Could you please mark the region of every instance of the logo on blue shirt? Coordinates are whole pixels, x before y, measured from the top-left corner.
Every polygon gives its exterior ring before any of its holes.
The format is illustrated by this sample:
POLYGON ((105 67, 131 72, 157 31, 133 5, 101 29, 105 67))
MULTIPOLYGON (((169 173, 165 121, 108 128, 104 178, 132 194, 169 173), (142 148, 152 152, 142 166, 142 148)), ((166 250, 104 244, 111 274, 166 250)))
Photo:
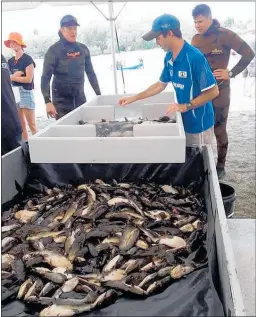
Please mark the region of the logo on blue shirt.
POLYGON ((187 72, 185 71, 179 71, 178 74, 179 77, 182 78, 187 78, 187 72))

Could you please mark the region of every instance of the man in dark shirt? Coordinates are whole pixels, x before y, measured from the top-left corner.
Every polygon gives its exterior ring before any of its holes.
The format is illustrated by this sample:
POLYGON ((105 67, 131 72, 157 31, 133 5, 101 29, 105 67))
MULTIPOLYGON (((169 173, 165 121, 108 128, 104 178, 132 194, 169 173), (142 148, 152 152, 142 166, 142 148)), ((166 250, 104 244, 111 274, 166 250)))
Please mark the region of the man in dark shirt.
POLYGON ((92 65, 89 49, 83 44, 76 41, 77 37, 77 27, 79 25, 75 17, 71 15, 66 15, 61 19, 60 24, 61 27, 59 33, 60 40, 51 46, 46 53, 44 60, 43 72, 41 80, 41 89, 46 105, 48 115, 52 117, 60 118, 87 101, 84 92, 84 72, 86 72, 90 83, 97 95, 101 94, 97 78, 92 65), (52 86, 52 100, 50 93, 50 83, 52 75, 54 74, 52 86))
POLYGON ((215 112, 215 123, 214 130, 217 142, 218 155, 217 172, 220 180, 225 177, 225 165, 228 146, 228 137, 226 128, 230 102, 230 80, 243 71, 251 62, 255 55, 250 46, 235 33, 228 29, 221 27, 219 22, 215 19, 212 19, 211 10, 207 4, 200 4, 195 7, 192 12, 196 29, 198 33, 192 38, 191 44, 199 49, 206 57, 219 86, 219 96, 213 100, 213 104, 215 112), (229 61, 231 49, 232 49, 242 56, 241 58, 235 66, 230 70, 227 69, 229 61))
POLYGON ((2 111, 1 116, 2 114, 1 121, 1 156, 16 148, 20 145, 19 141, 21 140, 22 131, 18 115, 15 99, 11 85, 10 74, 7 62, 3 55, 1 55, 1 76, 2 80, 1 85, 1 101, 2 111))

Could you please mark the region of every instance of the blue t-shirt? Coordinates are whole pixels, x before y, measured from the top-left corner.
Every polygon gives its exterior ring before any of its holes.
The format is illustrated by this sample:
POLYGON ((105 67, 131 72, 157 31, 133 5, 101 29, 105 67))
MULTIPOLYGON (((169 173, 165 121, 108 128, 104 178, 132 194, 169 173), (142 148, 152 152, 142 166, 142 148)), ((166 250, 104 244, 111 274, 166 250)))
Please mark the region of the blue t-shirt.
MULTIPOLYGON (((189 44, 185 41, 184 45, 174 62, 172 60, 172 52, 167 52, 164 62, 164 67, 160 79, 161 82, 166 83, 172 82, 176 93, 177 101, 180 104, 188 103, 193 99, 200 95, 204 91, 216 86, 216 82, 208 63, 203 54, 196 48, 189 44)), ((214 123, 214 112, 212 102, 208 102, 203 105, 195 109, 182 113, 184 129, 186 133, 200 133, 212 127, 214 123)))

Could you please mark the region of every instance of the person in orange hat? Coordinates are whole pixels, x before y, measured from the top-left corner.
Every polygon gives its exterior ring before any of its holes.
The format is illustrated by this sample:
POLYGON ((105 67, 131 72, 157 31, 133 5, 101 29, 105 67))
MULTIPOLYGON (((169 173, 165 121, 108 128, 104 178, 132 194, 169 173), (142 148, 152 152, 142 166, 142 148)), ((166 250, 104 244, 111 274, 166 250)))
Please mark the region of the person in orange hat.
POLYGON ((37 132, 37 129, 35 115, 35 102, 33 90, 34 88, 34 73, 35 63, 29 55, 24 52, 24 49, 26 46, 23 40, 22 35, 16 32, 13 32, 9 34, 8 40, 4 41, 5 46, 12 49, 14 52, 15 56, 8 60, 9 68, 11 72, 11 77, 12 85, 19 88, 20 97, 20 101, 18 105, 19 115, 20 120, 22 128, 22 140, 28 140, 27 123, 33 135, 37 132))

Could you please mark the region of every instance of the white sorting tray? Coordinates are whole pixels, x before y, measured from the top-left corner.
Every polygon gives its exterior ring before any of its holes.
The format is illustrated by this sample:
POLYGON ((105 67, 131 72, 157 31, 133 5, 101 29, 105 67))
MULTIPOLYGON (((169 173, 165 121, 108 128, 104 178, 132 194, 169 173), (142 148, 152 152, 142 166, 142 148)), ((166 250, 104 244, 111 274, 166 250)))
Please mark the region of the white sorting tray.
MULTIPOLYGON (((108 95, 106 96, 98 96, 93 100, 82 105, 37 134, 29 138, 30 157, 32 162, 39 163, 183 163, 185 160, 185 135, 181 116, 179 112, 173 115, 177 123, 160 123, 144 122, 141 124, 135 124, 133 128, 133 136, 119 137, 100 137, 96 136, 96 127, 94 123, 99 122, 103 119, 107 121, 115 121, 115 109, 119 109, 118 100, 124 95, 108 95), (86 125, 79 125, 80 120, 87 121, 86 125)), ((153 120, 165 115, 168 104, 174 101, 173 93, 167 92, 141 101, 130 105, 125 108, 127 112, 127 117, 132 117, 135 113, 140 113, 143 119, 153 120)))

